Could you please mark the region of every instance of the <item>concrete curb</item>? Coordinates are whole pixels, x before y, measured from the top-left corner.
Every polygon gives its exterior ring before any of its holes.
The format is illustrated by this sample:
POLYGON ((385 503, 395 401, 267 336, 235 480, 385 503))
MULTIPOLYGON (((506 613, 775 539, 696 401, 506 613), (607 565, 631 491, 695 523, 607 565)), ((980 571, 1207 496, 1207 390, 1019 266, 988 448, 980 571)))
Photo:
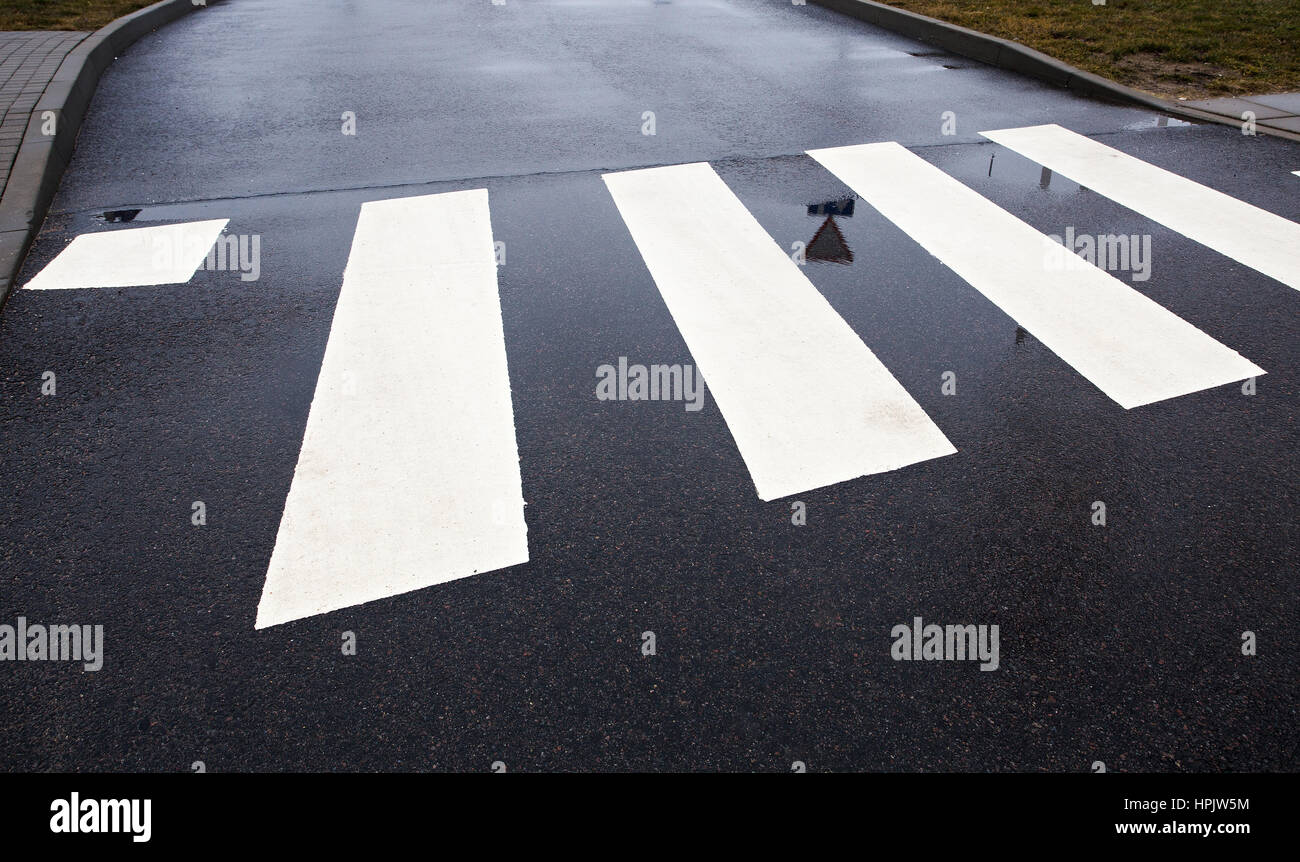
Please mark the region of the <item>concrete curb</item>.
POLYGON ((192 0, 164 0, 113 21, 88 36, 65 57, 32 112, 0 203, 0 305, 8 297, 30 245, 40 228, 73 151, 79 129, 102 73, 122 51, 142 36, 200 7, 192 0), (49 110, 55 114, 55 136, 42 134, 42 115, 49 110))
MULTIPOLYGON (((1087 96, 1144 106, 1160 112, 1191 120, 1214 122, 1241 128, 1241 119, 1184 106, 1128 87, 1076 68, 1016 42, 996 37, 870 0, 811 0, 816 4, 979 62, 1027 75, 1087 96)), ((1258 132, 1300 141, 1300 135, 1259 125, 1258 132)))

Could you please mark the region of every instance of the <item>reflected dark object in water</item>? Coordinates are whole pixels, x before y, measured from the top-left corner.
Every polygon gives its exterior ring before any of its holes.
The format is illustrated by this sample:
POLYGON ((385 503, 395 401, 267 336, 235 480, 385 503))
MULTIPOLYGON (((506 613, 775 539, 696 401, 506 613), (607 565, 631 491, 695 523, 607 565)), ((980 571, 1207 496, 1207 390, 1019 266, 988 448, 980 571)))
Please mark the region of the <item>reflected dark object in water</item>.
POLYGON ((853 255, 835 221, 835 215, 829 215, 805 248, 805 259, 844 264, 852 264, 853 255))
POLYGON ((812 216, 835 216, 852 217, 854 213, 855 197, 846 198, 807 205, 807 215, 812 216))
POLYGON ((107 223, 127 223, 133 221, 139 214, 143 210, 138 209, 129 209, 106 211, 98 217, 107 223))
POLYGON ((1126 130, 1140 130, 1154 128, 1171 128, 1190 127, 1195 124, 1185 120, 1174 118, 1164 115, 1156 115, 1122 126, 1126 130))

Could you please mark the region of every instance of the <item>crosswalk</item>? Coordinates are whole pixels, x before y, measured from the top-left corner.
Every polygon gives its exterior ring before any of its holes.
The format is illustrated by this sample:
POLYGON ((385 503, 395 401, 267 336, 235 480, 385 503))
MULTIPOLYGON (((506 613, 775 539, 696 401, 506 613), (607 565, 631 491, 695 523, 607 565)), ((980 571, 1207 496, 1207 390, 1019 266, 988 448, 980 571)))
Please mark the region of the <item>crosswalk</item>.
POLYGON ((981 132, 980 134, 1193 240, 1300 291, 1300 225, 1059 126, 1049 125, 981 132))
POLYGON ((228 218, 87 234, 76 237, 59 255, 24 287, 33 290, 167 285, 184 283, 190 280, 227 224, 228 218))
POLYGON ((486 190, 476 190, 366 203, 362 206, 299 457, 270 562, 255 626, 261 628, 478 573, 528 561, 524 505, 486 190))
MULTIPOLYGON (((297 463, 271 557, 255 625, 263 628, 527 561, 529 554, 488 192, 482 189, 363 203, 297 463)), ((707 162, 603 174, 603 182, 714 398, 762 501, 771 500, 957 453, 946 435, 707 162)), ((808 155, 1125 410, 1262 375, 1265 370, 1099 267, 1052 267, 1057 242, 895 142, 810 150, 808 155)), ((1300 226, 1055 125, 984 132, 985 137, 1284 284, 1300 289, 1300 226)), ((116 286, 141 275, 142 230, 218 237, 224 220, 80 236, 26 286, 32 288, 116 286), (95 261, 106 256, 121 265, 97 269, 95 261)), ((179 283, 191 276, 202 256, 187 250, 170 269, 128 284, 179 283)))
POLYGON ((604 175, 604 179, 737 444, 761 499, 765 501, 955 453, 953 445, 707 164, 691 164, 604 175), (840 373, 824 375, 823 368, 837 369, 840 373))
POLYGON ((1098 267, 1052 267, 1049 263, 1060 245, 896 143, 883 143, 812 151, 808 154, 840 179, 1121 406, 1131 408, 1263 374, 1263 370, 1098 267))

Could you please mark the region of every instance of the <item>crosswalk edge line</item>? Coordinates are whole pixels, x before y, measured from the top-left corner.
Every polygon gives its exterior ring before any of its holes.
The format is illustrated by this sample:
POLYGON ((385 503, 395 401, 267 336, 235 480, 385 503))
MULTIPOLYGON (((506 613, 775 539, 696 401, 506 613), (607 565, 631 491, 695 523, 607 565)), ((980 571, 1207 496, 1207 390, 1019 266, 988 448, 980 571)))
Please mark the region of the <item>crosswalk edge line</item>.
POLYGON ((362 205, 298 457, 268 569, 254 627, 259 629, 526 562, 528 554, 524 505, 487 194, 483 189, 370 202, 362 205))
POLYGON ((651 275, 730 430, 761 500, 770 500, 956 453, 951 442, 768 234, 707 162, 604 174, 603 179, 651 275))
POLYGON ((1062 246, 898 143, 886 142, 808 151, 809 155, 854 190, 864 200, 1045 344, 1053 352, 1123 408, 1129 409, 1264 374, 1261 368, 1095 265, 1055 269, 1048 265, 1062 246))
POLYGON ((982 131, 980 135, 1200 244, 1300 291, 1300 224, 1055 124, 982 131))

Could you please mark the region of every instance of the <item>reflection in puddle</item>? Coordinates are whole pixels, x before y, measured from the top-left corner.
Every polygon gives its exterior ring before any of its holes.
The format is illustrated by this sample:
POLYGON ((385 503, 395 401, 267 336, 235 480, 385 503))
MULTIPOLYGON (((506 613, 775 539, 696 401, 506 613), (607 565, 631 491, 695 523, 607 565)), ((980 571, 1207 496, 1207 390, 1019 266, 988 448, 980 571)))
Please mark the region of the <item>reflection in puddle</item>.
MULTIPOLYGON (((1041 190, 1048 191, 1052 189, 1053 179, 1057 180, 1057 191, 1069 194, 1073 188, 1079 193, 1087 193, 1089 189, 1064 177, 1057 178, 1049 168, 1031 163, 1026 160, 1013 158, 1005 169, 1000 169, 1005 174, 1009 169, 1014 176, 1003 178, 1018 181, 1023 176, 1033 176, 1027 172, 1034 167, 1039 167, 1037 186, 1041 190)), ((991 178, 993 171, 998 150, 993 150, 990 154, 986 176, 991 178)))
POLYGON ((843 199, 828 201, 816 204, 808 204, 806 213, 810 216, 824 215, 852 217, 854 213, 855 196, 843 199))
POLYGON ((805 259, 849 265, 853 262, 853 254, 835 221, 836 216, 849 218, 854 215, 855 197, 844 198, 807 205, 807 215, 812 216, 827 216, 806 246, 804 252, 805 259))
POLYGON ((805 249, 805 259, 844 264, 851 264, 853 260, 853 255, 834 220, 835 216, 828 216, 805 249))
POLYGON ((1171 117, 1162 115, 1158 115, 1125 125, 1122 129, 1129 130, 1137 130, 1155 128, 1164 128, 1187 127, 1195 125, 1194 123, 1171 117))
POLYGON ((141 213, 142 209, 123 209, 121 210, 112 210, 103 212, 98 218, 108 223, 125 223, 132 222, 141 213))

